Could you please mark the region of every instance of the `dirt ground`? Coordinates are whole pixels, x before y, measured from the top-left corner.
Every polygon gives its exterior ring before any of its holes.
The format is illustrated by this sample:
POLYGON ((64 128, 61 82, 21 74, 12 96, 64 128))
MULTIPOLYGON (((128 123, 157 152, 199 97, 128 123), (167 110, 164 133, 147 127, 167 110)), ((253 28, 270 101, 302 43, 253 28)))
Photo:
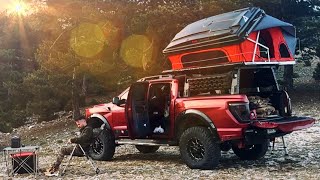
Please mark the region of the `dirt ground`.
MULTIPOLYGON (((320 179, 320 116, 320 84, 313 81, 310 77, 310 67, 305 67, 301 64, 297 64, 295 68, 299 75, 295 80, 295 90, 290 93, 292 99, 293 109, 293 114, 301 116, 311 116, 317 120, 315 125, 311 128, 291 133, 285 137, 288 148, 289 156, 284 156, 284 152, 281 148, 281 138, 276 139, 276 150, 272 152, 269 150, 264 158, 254 161, 242 161, 231 151, 226 153, 222 153, 220 164, 215 170, 194 170, 190 169, 184 164, 180 158, 178 147, 161 147, 156 153, 148 154, 140 154, 134 147, 128 145, 117 147, 113 161, 94 161, 101 171, 97 176, 84 158, 74 158, 68 168, 65 176, 61 177, 46 177, 42 174, 38 175, 38 179, 229 179, 316 179, 320 179)), ((54 160, 59 148, 65 144, 65 140, 73 136, 77 130, 71 120, 65 115, 54 121, 35 124, 30 124, 15 130, 12 134, 0 134, 3 147, 4 145, 13 134, 19 134, 22 138, 22 142, 27 145, 37 145, 41 146, 39 157, 40 168, 47 168, 54 160)), ((5 175, 5 164, 1 160, 0 167, 0 178, 7 179, 11 179, 5 175)), ((35 179, 30 175, 18 175, 13 179, 35 179)))

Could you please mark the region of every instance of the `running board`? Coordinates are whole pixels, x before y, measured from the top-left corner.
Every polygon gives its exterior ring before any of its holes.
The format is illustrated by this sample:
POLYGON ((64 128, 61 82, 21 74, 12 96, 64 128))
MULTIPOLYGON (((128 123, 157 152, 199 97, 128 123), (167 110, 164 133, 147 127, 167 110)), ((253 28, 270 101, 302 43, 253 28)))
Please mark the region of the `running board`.
POLYGON ((175 142, 171 141, 159 140, 143 139, 137 139, 133 140, 129 139, 118 139, 120 140, 116 140, 115 143, 121 145, 126 144, 133 145, 137 145, 154 146, 170 146, 176 144, 175 142))

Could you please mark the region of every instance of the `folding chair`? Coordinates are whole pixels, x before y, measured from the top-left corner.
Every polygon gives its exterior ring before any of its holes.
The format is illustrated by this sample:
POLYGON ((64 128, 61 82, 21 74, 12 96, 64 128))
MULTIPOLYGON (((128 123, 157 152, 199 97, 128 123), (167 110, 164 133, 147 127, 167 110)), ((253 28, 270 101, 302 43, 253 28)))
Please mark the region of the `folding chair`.
POLYGON ((87 159, 87 160, 90 164, 93 169, 94 169, 96 174, 99 174, 100 172, 99 168, 97 168, 92 159, 88 154, 88 153, 84 151, 84 150, 80 144, 76 144, 73 149, 68 159, 67 163, 64 167, 63 172, 62 170, 61 175, 62 177, 65 173, 66 169, 68 166, 72 158, 77 147, 79 147, 81 150, 83 154, 87 159))

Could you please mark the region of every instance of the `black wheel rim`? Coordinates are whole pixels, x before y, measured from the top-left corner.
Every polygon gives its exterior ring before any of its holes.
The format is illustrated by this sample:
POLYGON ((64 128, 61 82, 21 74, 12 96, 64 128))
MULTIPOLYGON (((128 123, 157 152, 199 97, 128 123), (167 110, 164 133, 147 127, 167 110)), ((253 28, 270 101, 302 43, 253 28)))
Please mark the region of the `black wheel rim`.
POLYGON ((203 159, 205 154, 205 150, 204 146, 200 140, 196 138, 193 138, 189 140, 187 144, 187 150, 190 156, 193 160, 199 161, 203 159))
POLYGON ((257 147, 255 146, 257 145, 246 145, 245 148, 245 150, 249 151, 257 147))
POLYGON ((103 152, 103 148, 104 148, 102 141, 98 138, 97 138, 92 145, 92 149, 94 153, 99 155, 100 154, 103 152))

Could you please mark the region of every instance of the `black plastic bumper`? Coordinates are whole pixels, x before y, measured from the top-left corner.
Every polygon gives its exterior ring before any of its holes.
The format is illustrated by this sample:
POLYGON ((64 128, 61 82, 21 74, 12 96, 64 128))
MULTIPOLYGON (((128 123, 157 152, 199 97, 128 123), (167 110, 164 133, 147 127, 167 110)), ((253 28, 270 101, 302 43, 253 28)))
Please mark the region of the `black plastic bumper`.
POLYGON ((249 128, 251 129, 247 129, 244 134, 245 138, 245 143, 249 145, 257 144, 261 144, 266 139, 272 139, 272 138, 284 136, 285 135, 290 133, 279 132, 281 131, 274 129, 267 129, 249 128))

